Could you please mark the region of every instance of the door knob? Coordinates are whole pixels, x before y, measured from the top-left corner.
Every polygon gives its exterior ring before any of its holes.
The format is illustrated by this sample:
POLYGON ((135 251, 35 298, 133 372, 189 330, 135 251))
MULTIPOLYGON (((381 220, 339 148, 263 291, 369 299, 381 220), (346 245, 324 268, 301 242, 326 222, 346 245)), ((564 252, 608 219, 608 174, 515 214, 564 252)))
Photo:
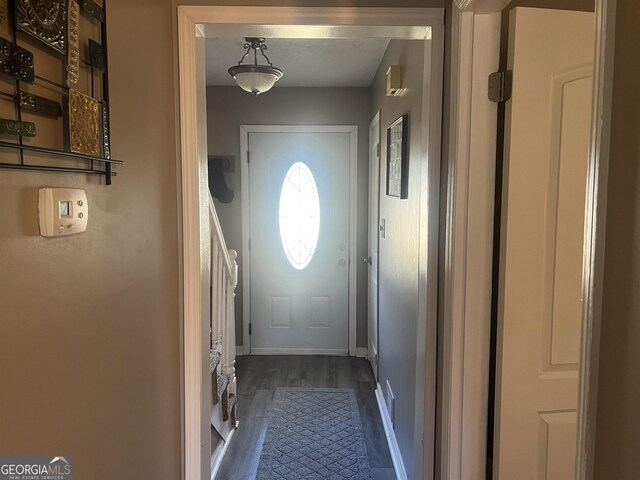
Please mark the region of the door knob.
POLYGON ((372 259, 369 255, 369 257, 365 257, 363 260, 363 263, 370 265, 372 264, 372 259))

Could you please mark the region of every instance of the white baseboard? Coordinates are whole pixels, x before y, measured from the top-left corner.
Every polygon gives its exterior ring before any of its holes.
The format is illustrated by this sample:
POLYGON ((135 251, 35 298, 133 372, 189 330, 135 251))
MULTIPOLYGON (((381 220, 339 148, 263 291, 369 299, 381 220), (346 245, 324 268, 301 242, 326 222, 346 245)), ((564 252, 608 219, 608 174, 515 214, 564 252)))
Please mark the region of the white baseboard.
MULTIPOLYGON (((347 350, 341 350, 295 349, 254 349, 251 354, 262 355, 271 355, 284 354, 282 355, 290 354, 303 355, 307 354, 312 355, 316 354, 323 355, 347 355, 347 350)), ((368 358, 368 349, 365 347, 358 347, 356 350, 356 357, 364 358, 368 358)), ((238 345, 236 348, 236 357, 244 355, 244 349, 242 345, 238 345)))
POLYGON ((398 480, 407 480, 407 476, 400 452, 396 437, 393 428, 392 423, 387 410, 381 386, 378 383, 375 392, 377 401, 383 424, 388 445, 392 459, 395 473, 398 480))
POLYGON ((227 450, 231 440, 238 426, 236 422, 236 428, 232 429, 225 442, 222 438, 219 444, 215 451, 213 452, 211 460, 211 480, 215 480, 217 474, 227 450))
POLYGON ((343 356, 348 355, 348 351, 341 349, 308 349, 286 348, 252 348, 251 353, 253 355, 330 355, 343 356))

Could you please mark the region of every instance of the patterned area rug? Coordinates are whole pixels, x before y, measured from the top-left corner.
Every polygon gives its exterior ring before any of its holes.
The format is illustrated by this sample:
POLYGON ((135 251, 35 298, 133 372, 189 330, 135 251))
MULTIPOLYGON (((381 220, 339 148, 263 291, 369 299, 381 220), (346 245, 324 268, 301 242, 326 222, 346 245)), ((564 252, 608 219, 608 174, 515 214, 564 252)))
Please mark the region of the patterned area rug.
POLYGON ((357 402, 353 390, 347 389, 278 388, 275 394, 266 435, 256 476, 257 480, 311 480, 330 479, 371 480, 370 470, 357 402))

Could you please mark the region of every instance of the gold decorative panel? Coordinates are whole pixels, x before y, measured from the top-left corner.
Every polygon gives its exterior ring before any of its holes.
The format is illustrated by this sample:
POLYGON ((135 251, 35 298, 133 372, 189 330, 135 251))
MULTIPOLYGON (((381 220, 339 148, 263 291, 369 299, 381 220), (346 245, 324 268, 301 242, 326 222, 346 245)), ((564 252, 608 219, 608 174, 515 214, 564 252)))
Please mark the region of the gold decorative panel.
POLYGON ((81 153, 94 156, 100 156, 100 142, 101 138, 100 129, 100 105, 98 101, 73 89, 69 89, 69 119, 70 141, 70 148, 72 152, 81 153))

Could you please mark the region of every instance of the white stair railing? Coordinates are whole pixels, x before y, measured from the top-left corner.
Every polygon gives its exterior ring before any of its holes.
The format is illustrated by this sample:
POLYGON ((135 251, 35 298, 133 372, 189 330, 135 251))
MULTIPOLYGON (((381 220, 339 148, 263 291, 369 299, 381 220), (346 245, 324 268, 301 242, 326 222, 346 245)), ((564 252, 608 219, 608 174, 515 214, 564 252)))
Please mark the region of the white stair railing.
POLYGON ((209 208, 211 239, 211 319, 210 326, 211 330, 210 347, 221 353, 221 372, 229 375, 228 394, 236 394, 235 361, 235 315, 234 300, 238 277, 237 252, 231 249, 227 249, 219 220, 211 196, 209 196, 209 208))

